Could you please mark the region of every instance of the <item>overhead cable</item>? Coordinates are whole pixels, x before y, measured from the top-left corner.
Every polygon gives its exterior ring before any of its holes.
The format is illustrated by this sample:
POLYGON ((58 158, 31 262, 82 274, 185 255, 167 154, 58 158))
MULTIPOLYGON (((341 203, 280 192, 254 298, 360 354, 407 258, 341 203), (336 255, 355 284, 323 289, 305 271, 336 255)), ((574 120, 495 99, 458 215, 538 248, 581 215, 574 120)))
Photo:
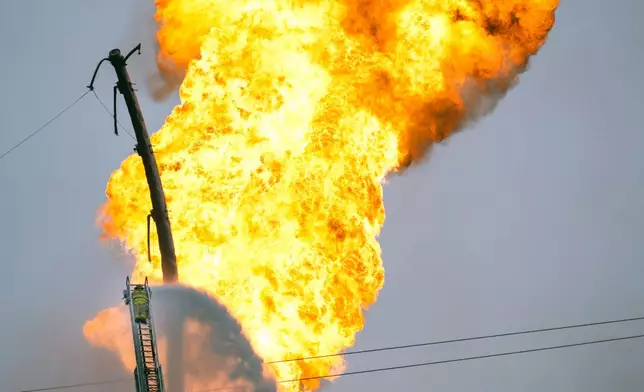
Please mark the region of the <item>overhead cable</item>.
POLYGON ((277 363, 296 361, 304 361, 323 358, 380 352, 405 349, 431 346, 471 341, 513 336, 555 331, 587 327, 639 321, 644 320, 644 316, 638 317, 610 320, 608 321, 595 322, 554 327, 541 328, 512 332, 485 335, 445 340, 424 342, 412 344, 392 346, 352 351, 342 353, 328 354, 314 356, 285 359, 267 362, 272 364, 277 363))
MULTIPOLYGON (((615 338, 589 341, 577 343, 523 350, 489 354, 485 355, 411 364, 391 367, 361 370, 342 373, 314 376, 291 380, 283 380, 278 383, 291 383, 301 381, 339 377, 396 370, 456 362, 462 362, 481 359, 514 355, 568 348, 589 345, 642 338, 644 334, 615 338)), ((586 327, 622 323, 644 320, 644 317, 635 317, 614 320, 545 328, 471 337, 427 342, 405 345, 376 348, 343 353, 277 361, 266 363, 278 363, 299 360, 308 360, 336 356, 363 354, 385 351, 400 350, 410 348, 487 339, 494 338, 529 334, 586 327)), ((77 388, 96 385, 128 382, 132 379, 123 379, 73 384, 68 385, 35 389, 22 390, 21 392, 38 392, 54 390, 77 388)), ((235 389, 237 387, 232 387, 195 392, 205 392, 235 389)))
POLYGON ((125 128, 118 120, 113 117, 115 117, 114 115, 107 107, 97 94, 95 90, 91 90, 98 101, 105 111, 118 125, 121 129, 129 135, 132 139, 136 141, 136 139, 132 134, 132 133, 125 128))
POLYGON ((91 90, 87 90, 79 97, 74 101, 53 117, 35 131, 23 139, 18 143, 5 152, 0 155, 0 159, 2 159, 31 138, 43 130, 51 123, 75 105, 88 94, 91 90))
MULTIPOLYGON (((630 340, 644 338, 644 334, 614 338, 581 342, 577 343, 543 347, 539 348, 504 352, 475 356, 457 358, 453 359, 414 363, 405 365, 376 368, 315 376, 305 377, 289 380, 281 380, 276 383, 282 384, 331 378, 337 378, 350 376, 401 370, 428 366, 461 362, 524 354, 584 346, 612 342, 630 340)), ((211 392, 237 390, 242 390, 246 387, 224 387, 215 389, 197 390, 191 392, 211 392)))

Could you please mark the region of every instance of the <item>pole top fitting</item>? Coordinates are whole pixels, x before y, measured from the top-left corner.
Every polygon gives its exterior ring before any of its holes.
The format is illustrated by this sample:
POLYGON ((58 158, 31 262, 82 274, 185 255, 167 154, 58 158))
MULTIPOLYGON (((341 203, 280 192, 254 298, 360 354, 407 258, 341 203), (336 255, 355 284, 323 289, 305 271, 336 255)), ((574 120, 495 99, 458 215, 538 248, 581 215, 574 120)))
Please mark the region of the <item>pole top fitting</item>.
POLYGON ((121 55, 121 51, 118 49, 112 49, 109 53, 109 57, 117 57, 121 55))

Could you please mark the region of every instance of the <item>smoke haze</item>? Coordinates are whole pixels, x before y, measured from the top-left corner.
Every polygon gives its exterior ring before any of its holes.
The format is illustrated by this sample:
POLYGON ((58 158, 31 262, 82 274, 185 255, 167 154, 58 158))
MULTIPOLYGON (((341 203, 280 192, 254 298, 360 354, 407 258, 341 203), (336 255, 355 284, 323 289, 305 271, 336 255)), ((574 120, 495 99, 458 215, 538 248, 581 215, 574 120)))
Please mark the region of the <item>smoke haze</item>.
MULTIPOLYGON (((152 287, 152 297, 151 302, 157 338, 158 352, 166 388, 170 392, 174 392, 170 388, 177 375, 176 365, 179 358, 167 358, 170 353, 183 352, 183 358, 179 363, 183 371, 185 390, 190 391, 198 391, 222 388, 232 388, 245 392, 276 392, 276 387, 269 374, 264 372, 262 361, 254 352, 247 339, 243 336, 241 327, 225 308, 214 299, 199 291, 185 286, 174 285, 152 287), (176 348, 175 352, 167 351, 168 347, 176 348)), ((92 320, 87 322, 83 329, 84 335, 93 346, 103 348, 118 354, 124 367, 131 372, 136 367, 134 354, 129 315, 126 306, 122 305, 103 310, 92 320)))
MULTIPOLYGON (((170 345, 177 336, 173 336, 172 324, 176 322, 184 322, 183 345, 184 359, 183 364, 187 390, 196 390, 235 387, 244 392, 276 392, 275 383, 267 378, 263 373, 262 361, 254 352, 248 341, 242 334, 241 327, 225 308, 214 299, 199 291, 183 286, 161 286, 153 288, 153 305, 157 334, 170 345)), ((163 375, 166 380, 176 376, 166 364, 163 375)))

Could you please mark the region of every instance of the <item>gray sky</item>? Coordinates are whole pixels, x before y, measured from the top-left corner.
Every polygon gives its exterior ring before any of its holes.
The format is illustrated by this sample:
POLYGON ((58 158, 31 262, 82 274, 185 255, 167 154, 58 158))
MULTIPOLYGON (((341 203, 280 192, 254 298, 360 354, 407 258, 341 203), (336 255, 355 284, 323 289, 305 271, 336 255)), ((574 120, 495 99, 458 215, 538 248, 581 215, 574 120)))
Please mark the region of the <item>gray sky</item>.
MULTIPOLYGON (((385 189, 387 219, 381 239, 387 276, 385 287, 358 337, 357 349, 643 315, 644 231, 644 79, 637 71, 644 61, 644 3, 639 0, 567 0, 560 6, 554 31, 517 88, 505 98, 494 113, 440 147, 426 164, 390 180, 385 189)), ((111 354, 90 348, 82 336, 82 324, 99 310, 118 303, 125 278, 131 269, 127 258, 99 243, 95 219, 109 175, 132 150, 132 141, 126 136, 114 137, 109 117, 91 95, 42 132, 0 161, 0 242, 5 270, 0 288, 0 391, 127 377, 111 354)), ((2 77, 0 153, 27 136, 83 92, 97 63, 113 46, 126 50, 143 40, 145 54, 132 60, 130 70, 142 92, 139 96, 150 131, 157 130, 178 99, 156 104, 144 92, 145 69, 153 67, 152 1, 42 0, 0 0, 0 46, 4 53, 0 68, 2 77)), ((643 340, 344 378, 327 389, 332 392, 358 391, 595 392, 626 392, 642 390, 643 340)), ((350 370, 443 359, 641 333, 644 323, 631 324, 350 358, 350 370)), ((95 86, 105 102, 110 103, 114 72, 105 66, 95 86)), ((96 392, 122 390, 111 386, 77 389, 96 392)), ((121 105, 122 118, 127 125, 125 107, 121 105)))

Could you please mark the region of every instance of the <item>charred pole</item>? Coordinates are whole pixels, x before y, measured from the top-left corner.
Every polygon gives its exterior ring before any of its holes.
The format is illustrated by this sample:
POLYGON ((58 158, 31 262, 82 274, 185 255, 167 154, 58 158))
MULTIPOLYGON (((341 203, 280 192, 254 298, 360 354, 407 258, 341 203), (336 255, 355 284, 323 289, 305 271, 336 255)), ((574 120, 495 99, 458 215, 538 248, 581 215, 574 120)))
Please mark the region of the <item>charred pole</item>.
POLYGON ((126 59, 136 50, 140 50, 140 44, 124 58, 119 49, 114 49, 109 52, 108 59, 113 66, 118 77, 117 88, 123 96, 127 106, 137 141, 135 150, 142 159, 149 188, 152 205, 151 215, 156 225, 161 258, 163 277, 165 283, 175 283, 178 278, 175 250, 165 197, 156 161, 143 116, 126 67, 126 59))
MULTIPOLYGON (((149 188, 152 207, 151 215, 156 226, 161 257, 161 264, 164 283, 175 283, 178 279, 178 274, 174 244, 166 202, 158 168, 141 109, 126 67, 127 59, 138 50, 140 55, 141 44, 139 44, 124 57, 119 49, 114 49, 109 52, 109 56, 101 61, 97 67, 89 87, 93 91, 93 84, 97 73, 103 61, 107 60, 111 63, 115 70, 118 80, 115 91, 118 90, 123 96, 127 106, 136 138, 137 143, 135 150, 142 159, 149 188)), ((114 113, 115 125, 115 134, 117 130, 116 109, 114 113)), ((114 100, 116 104, 116 95, 114 100)))
MULTIPOLYGON (((140 53, 141 45, 140 43, 124 57, 118 48, 111 50, 107 58, 102 59, 98 64, 88 88, 93 91, 93 85, 99 69, 104 61, 109 61, 115 69, 118 81, 114 89, 114 131, 118 135, 118 124, 116 110, 116 95, 117 91, 122 94, 126 103, 136 137, 137 144, 135 150, 142 159, 148 184, 153 209, 150 214, 156 224, 161 259, 161 263, 164 283, 169 284, 178 282, 178 271, 174 244, 164 192, 158 168, 141 109, 126 67, 128 58, 136 52, 140 53)), ((170 343, 168 349, 168 368, 170 372, 168 392, 183 392, 183 322, 178 320, 170 325, 171 333, 175 338, 170 343)))

